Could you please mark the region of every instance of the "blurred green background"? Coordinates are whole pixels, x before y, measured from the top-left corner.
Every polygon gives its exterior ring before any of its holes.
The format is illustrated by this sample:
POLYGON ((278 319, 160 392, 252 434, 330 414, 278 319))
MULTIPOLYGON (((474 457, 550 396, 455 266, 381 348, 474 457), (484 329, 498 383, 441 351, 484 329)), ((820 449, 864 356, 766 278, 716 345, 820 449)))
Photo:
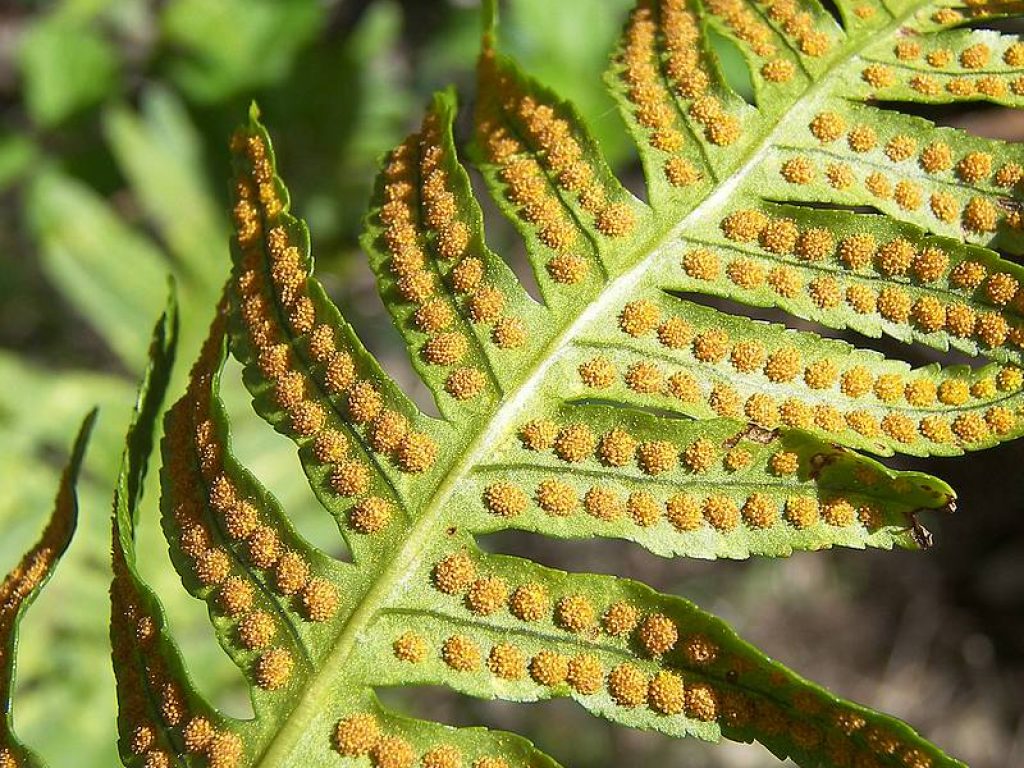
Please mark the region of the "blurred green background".
MULTIPOLYGON (((310 222, 320 277, 372 349, 422 403, 423 398, 355 242, 377 159, 415 125, 431 92, 453 82, 470 99, 480 13, 475 3, 461 0, 75 0, 0 4, 0 568, 5 572, 39 533, 76 423, 94 403, 102 409, 80 490, 81 529, 57 575, 24 622, 15 713, 19 733, 55 766, 98 767, 116 765, 113 684, 107 645, 108 516, 121 442, 152 323, 164 300, 168 273, 177 279, 183 322, 177 386, 198 348, 227 269, 227 138, 253 98, 260 102, 298 213, 310 222)), ((833 552, 774 562, 671 563, 609 542, 558 543, 525 536, 502 537, 492 545, 565 567, 627 574, 694 599, 788 664, 848 696, 899 715, 973 766, 1024 765, 1024 512, 1021 447, 1005 446, 979 457, 912 464, 942 474, 962 493, 961 515, 933 523, 939 544, 931 554, 833 552)), ((600 77, 628 5, 628 0, 511 0, 504 4, 503 43, 533 75, 577 102, 616 168, 639 191, 637 162, 600 77)), ((755 766, 776 764, 760 747, 673 742, 596 723, 565 702, 526 707, 469 701, 437 691, 385 695, 396 706, 459 724, 484 723, 522 731, 568 765, 590 768, 628 765, 755 766)), ((202 606, 182 591, 159 535, 152 486, 144 514, 140 559, 146 576, 160 593, 198 686, 233 715, 249 711, 238 674, 217 649, 202 606)), ((236 375, 225 376, 238 453, 280 498, 310 540, 341 555, 332 523, 315 505, 289 444, 253 417, 236 375)), ((938 118, 1003 138, 1020 138, 1022 125, 990 112, 938 118)), ((491 244, 516 261, 522 249, 509 225, 488 215, 491 244)))

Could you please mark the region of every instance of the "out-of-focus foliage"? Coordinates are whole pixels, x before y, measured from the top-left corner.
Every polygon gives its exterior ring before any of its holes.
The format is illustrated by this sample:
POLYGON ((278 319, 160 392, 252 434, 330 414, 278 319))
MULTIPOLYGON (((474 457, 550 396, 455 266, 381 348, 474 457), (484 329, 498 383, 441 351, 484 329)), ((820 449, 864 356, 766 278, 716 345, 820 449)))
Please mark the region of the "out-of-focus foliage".
MULTIPOLYGON (((62 0, 0 4, 0 383, 0 527, 0 571, 9 568, 34 539, 52 495, 68 440, 83 412, 96 403, 102 408, 80 482, 80 531, 51 585, 24 622, 32 641, 20 650, 18 729, 52 765, 109 766, 115 762, 113 679, 106 644, 109 500, 137 376, 142 368, 153 310, 164 301, 167 274, 175 275, 182 311, 180 358, 193 359, 227 267, 227 155, 224 139, 252 98, 290 127, 277 146, 318 244, 322 270, 344 280, 378 156, 402 137, 425 95, 447 81, 465 82, 477 46, 478 9, 464 2, 270 0, 62 0), (53 722, 75 722, 75 740, 51 738, 53 722)), ((624 137, 600 82, 577 75, 601 69, 628 1, 574 3, 595 10, 585 36, 565 11, 538 0, 509 2, 509 49, 544 80, 578 102, 615 160, 625 157, 624 137), (545 24, 516 23, 541 16, 545 24)), ((140 565, 155 590, 170 596, 166 607, 204 691, 236 708, 237 674, 218 654, 201 611, 181 591, 153 525, 153 499, 147 499, 139 541, 140 565)), ((267 482, 302 527, 308 490, 281 457, 279 439, 238 418, 234 426, 247 463, 267 482)), ((354 313, 364 317, 377 307, 356 307, 354 313)))

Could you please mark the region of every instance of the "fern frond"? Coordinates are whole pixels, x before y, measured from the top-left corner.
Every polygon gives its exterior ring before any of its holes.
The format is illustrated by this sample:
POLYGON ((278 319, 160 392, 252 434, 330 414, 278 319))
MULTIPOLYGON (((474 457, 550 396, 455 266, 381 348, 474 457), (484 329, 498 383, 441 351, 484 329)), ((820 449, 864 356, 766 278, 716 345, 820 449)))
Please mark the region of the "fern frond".
MULTIPOLYGON (((562 539, 621 537, 663 556, 747 558, 834 547, 924 548, 931 542, 920 517, 954 509, 955 494, 944 482, 917 472, 893 470, 856 452, 955 455, 1021 436, 1023 272, 993 250, 1019 251, 1021 169, 1013 147, 935 126, 882 100, 1011 99, 1024 54, 996 34, 954 29, 967 17, 929 3, 839 2, 842 26, 814 0, 641 1, 630 16, 607 78, 646 168, 646 202, 636 198, 616 179, 574 107, 528 76, 498 50, 494 4, 488 4, 469 151, 498 207, 521 232, 542 298, 537 302, 486 242, 482 212, 455 139, 455 93, 437 94, 418 129, 383 159, 362 238, 382 297, 441 416, 424 414, 375 361, 314 276, 308 229, 294 214, 257 110, 233 137, 234 270, 188 389, 165 418, 162 516, 173 560, 187 590, 207 603, 218 640, 249 682, 256 717, 243 723, 218 715, 177 675, 183 711, 174 723, 155 698, 122 720, 133 728, 152 727, 181 765, 242 766, 331 765, 368 756, 377 768, 556 765, 519 736, 412 720, 380 703, 375 688, 440 684, 472 696, 524 701, 566 696, 615 723, 680 736, 759 742, 802 766, 960 766, 905 724, 836 697, 772 661, 692 603, 613 576, 570 574, 480 549, 478 536, 514 528, 562 539), (232 454, 230 428, 218 390, 227 353, 238 358, 257 413, 294 443, 311 488, 349 545, 351 562, 337 561, 299 537, 282 506, 232 454), (696 304, 692 292, 770 308, 828 327, 986 358, 983 366, 908 364, 850 344, 696 304), (742 100, 720 69, 713 36, 733 39, 749 66, 755 104, 742 100), (210 748, 209 733, 225 734, 234 751, 210 748), (922 91, 914 69, 940 83, 922 91)), ((122 701, 181 667, 157 617, 160 654, 142 656, 121 630, 121 646, 169 671, 136 675, 122 701)), ((146 602, 134 571, 121 567, 136 606, 146 602)), ((139 477, 142 453, 129 451, 126 477, 139 477)), ((122 516, 122 560, 131 549, 127 510, 122 516)))
POLYGON ((37 754, 19 740, 14 731, 14 719, 12 709, 20 624, 25 612, 48 581, 71 541, 77 523, 78 507, 76 484, 91 432, 98 413, 94 409, 85 418, 79 430, 62 476, 53 511, 39 540, 0 584, 0 702, 3 706, 0 721, 0 765, 11 768, 45 765, 37 754))

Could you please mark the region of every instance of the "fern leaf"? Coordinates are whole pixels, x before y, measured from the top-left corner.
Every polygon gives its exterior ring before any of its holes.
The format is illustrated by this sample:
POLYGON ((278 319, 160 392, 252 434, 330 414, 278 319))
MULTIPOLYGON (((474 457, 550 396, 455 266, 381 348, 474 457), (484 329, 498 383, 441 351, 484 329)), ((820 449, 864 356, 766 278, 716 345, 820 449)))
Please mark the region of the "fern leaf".
MULTIPOLYGON (((664 556, 745 558, 833 547, 922 548, 931 540, 919 517, 954 508, 955 493, 942 481, 914 471, 896 471, 856 452, 956 455, 1020 436, 1023 273, 994 249, 1018 253, 1020 167, 1010 146, 945 129, 881 104, 888 100, 1013 99, 1019 45, 992 33, 959 30, 962 12, 925 3, 838 2, 842 26, 817 1, 641 0, 630 16, 607 78, 645 166, 647 201, 638 200, 615 178, 573 106, 525 74, 497 48, 495 4, 488 4, 469 151, 499 209, 521 232, 542 298, 536 302, 486 241, 482 215, 455 137, 457 103, 451 91, 436 95, 418 129, 383 159, 362 238, 384 302, 441 416, 423 414, 370 355, 314 276, 308 229, 294 214, 256 107, 232 139, 235 234, 231 282, 186 391, 165 418, 162 516, 172 558, 188 591, 207 602, 218 640, 249 681, 256 718, 229 722, 199 700, 179 674, 184 709, 236 745, 230 754, 189 737, 191 719, 169 722, 157 702, 145 710, 168 753, 185 765, 204 759, 218 768, 325 764, 368 756, 376 768, 555 765, 520 736, 409 719, 378 701, 375 688, 441 684, 472 696, 524 701, 566 696, 613 722, 672 735, 757 742, 802 766, 960 766, 903 723, 834 696, 769 659, 693 604, 617 577, 566 573, 479 549, 479 535, 514 528, 566 539, 614 536, 664 556), (218 391, 227 353, 240 360, 256 412, 294 442, 310 486, 350 547, 351 562, 337 562, 299 537, 281 506, 231 453, 231 432, 218 391), (702 307, 685 294, 717 295, 839 329, 983 357, 985 365, 911 365, 843 342, 702 307), (749 65, 755 104, 736 94, 716 59, 714 36, 733 40, 749 65), (940 88, 914 89, 925 66, 940 88)), ((181 671, 176 653, 159 634, 163 669, 181 671)))
POLYGON ((360 650, 367 685, 386 686, 444 684, 469 695, 525 702, 570 696, 592 713, 627 726, 718 742, 722 736, 739 741, 758 740, 780 758, 791 757, 798 765, 846 765, 857 750, 867 751, 880 733, 902 741, 904 752, 935 760, 934 765, 956 765, 900 722, 838 698, 787 670, 743 641, 723 623, 681 598, 659 594, 642 584, 610 576, 567 574, 515 558, 484 554, 467 542, 466 548, 444 556, 381 613, 360 650))
POLYGON ((18 645, 19 626, 25 612, 48 581, 71 541, 77 522, 78 507, 76 484, 88 441, 98 412, 94 410, 85 417, 72 448, 71 453, 63 474, 52 514, 39 540, 24 556, 17 566, 5 577, 0 589, 0 700, 3 712, 0 722, 0 764, 14 768, 21 766, 43 766, 42 760, 15 736, 12 708, 18 645))

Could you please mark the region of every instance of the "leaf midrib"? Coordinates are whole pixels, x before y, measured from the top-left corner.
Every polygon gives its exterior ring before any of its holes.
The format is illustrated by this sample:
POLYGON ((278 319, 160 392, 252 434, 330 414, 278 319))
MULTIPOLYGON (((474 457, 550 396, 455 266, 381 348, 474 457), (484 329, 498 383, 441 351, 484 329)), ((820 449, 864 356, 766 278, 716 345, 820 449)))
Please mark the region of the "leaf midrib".
MULTIPOLYGON (((616 277, 579 316, 552 337, 539 352, 527 377, 510 398, 499 404, 495 414, 466 446, 464 457, 450 467, 383 573, 366 591, 337 638, 332 649, 323 659, 319 673, 307 682, 305 691, 253 765, 257 768, 278 768, 285 765, 291 749, 307 731, 307 724, 316 716, 344 673, 344 661, 395 585, 415 567, 458 485, 491 450, 494 443, 528 404, 549 370, 582 329, 630 292, 639 282, 647 270, 693 221, 699 221, 707 211, 721 208, 728 198, 758 166, 763 156, 775 146, 777 138, 790 128, 783 117, 759 143, 752 145, 745 162, 708 197, 675 225, 651 235, 636 252, 644 254, 634 266, 616 277)), ((851 40, 848 48, 834 58, 826 74, 792 103, 787 113, 798 105, 812 102, 845 71, 845 65, 870 44, 897 29, 922 6, 928 4, 923 2, 910 6, 883 28, 851 40)))

